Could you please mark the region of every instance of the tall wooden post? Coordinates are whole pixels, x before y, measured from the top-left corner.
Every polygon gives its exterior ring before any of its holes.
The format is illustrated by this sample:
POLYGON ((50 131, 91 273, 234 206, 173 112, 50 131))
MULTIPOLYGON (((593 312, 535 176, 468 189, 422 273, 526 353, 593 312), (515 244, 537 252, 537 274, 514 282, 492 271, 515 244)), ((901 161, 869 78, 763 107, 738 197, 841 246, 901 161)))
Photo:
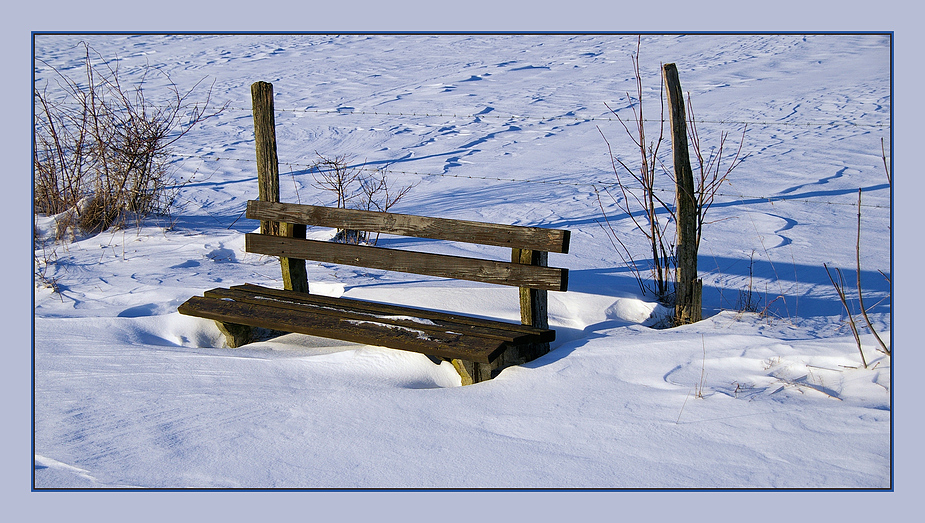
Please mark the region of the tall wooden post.
MULTIPOLYGON (((260 201, 280 202, 278 162, 275 131, 275 120, 273 94, 273 87, 270 83, 259 81, 251 85, 258 180, 259 197, 260 201)), ((270 234, 279 235, 279 223, 270 221, 261 221, 261 234, 270 234)))
POLYGON ((676 250, 677 262, 675 319, 678 324, 693 323, 702 319, 701 295, 702 291, 702 280, 698 279, 697 262, 697 205, 692 171, 689 157, 684 100, 677 68, 673 62, 663 65, 663 72, 669 108, 673 157, 676 185, 677 242, 676 250))
MULTIPOLYGON (((280 190, 275 128, 275 119, 272 83, 258 81, 251 85, 259 192, 259 199, 263 201, 280 202, 280 190)), ((309 293, 306 269, 304 260, 280 257, 284 289, 309 293)), ((261 221, 261 233, 288 237, 305 238, 306 226, 268 221, 261 221)))

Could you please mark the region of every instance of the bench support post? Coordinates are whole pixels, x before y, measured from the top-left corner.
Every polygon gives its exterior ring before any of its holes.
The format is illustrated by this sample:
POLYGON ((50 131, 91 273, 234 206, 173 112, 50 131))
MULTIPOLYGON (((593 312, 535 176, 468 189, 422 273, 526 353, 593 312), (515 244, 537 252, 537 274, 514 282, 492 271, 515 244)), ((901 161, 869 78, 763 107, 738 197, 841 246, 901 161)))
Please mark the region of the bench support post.
POLYGON ((495 365, 475 362, 458 359, 452 359, 450 361, 461 377, 461 386, 470 385, 491 379, 495 365))
MULTIPOLYGON (((544 329, 548 329, 548 291, 544 290, 520 287, 520 303, 522 324, 544 329)), ((544 267, 548 266, 548 252, 513 248, 512 253, 512 263, 517 263, 544 267)), ((549 352, 549 343, 538 343, 521 347, 521 355, 526 361, 530 361, 549 352)))
MULTIPOLYGON (((296 292, 309 293, 309 288, 305 260, 294 258, 280 257, 284 289, 291 290, 296 292)), ((306 226, 302 225, 285 223, 280 223, 280 236, 301 239, 306 239, 306 226)))
POLYGON ((238 324, 215 321, 221 333, 225 336, 225 343, 230 348, 238 348, 251 342, 253 336, 252 331, 252 327, 238 324))

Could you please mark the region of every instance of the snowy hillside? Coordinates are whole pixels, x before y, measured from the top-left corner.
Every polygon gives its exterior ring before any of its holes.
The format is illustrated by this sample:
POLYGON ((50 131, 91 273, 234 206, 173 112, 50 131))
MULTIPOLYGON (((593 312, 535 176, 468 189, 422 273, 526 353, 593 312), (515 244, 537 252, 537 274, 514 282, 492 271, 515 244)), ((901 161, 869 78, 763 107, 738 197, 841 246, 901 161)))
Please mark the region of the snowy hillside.
MULTIPOLYGON (((658 118, 659 64, 676 62, 684 90, 690 93, 706 150, 726 131, 736 144, 746 125, 742 161, 710 210, 699 259, 706 320, 675 329, 652 329, 660 308, 639 287, 605 232, 597 195, 616 182, 602 132, 618 156, 636 162, 632 144, 606 104, 628 121, 633 115, 635 35, 35 35, 35 57, 63 71, 80 73, 82 40, 117 64, 129 81, 147 64, 163 69, 179 87, 214 81, 213 98, 229 108, 176 143, 173 167, 179 179, 191 178, 172 217, 153 217, 140 226, 54 243, 55 217, 36 216, 34 308, 34 488, 852 488, 891 488, 892 366, 867 329, 861 330, 866 370, 823 264, 841 269, 853 290, 858 188, 863 189, 861 252, 862 281, 871 319, 888 344, 891 332, 891 192, 881 157, 881 139, 891 152, 890 36, 880 35, 644 35, 639 56, 648 118, 658 118), (569 292, 549 294, 550 324, 558 333, 550 354, 485 383, 464 387, 450 364, 436 365, 423 355, 292 334, 237 349, 225 349, 211 321, 179 315, 177 305, 209 288, 246 283, 283 287, 276 259, 244 252, 244 234, 259 226, 242 216, 246 201, 258 196, 249 86, 260 79, 274 84, 282 201, 332 205, 331 196, 315 187, 308 169, 319 156, 348 155, 353 165, 387 169, 395 185, 416 184, 394 212, 570 230, 570 254, 550 254, 550 265, 569 268, 569 292), (740 298, 751 287, 758 312, 742 312, 740 298)), ((517 289, 311 263, 307 264, 313 292, 517 320, 517 289)), ((621 239, 644 259, 646 244, 626 215, 605 198, 605 209, 621 239)), ((502 248, 426 245, 436 252, 508 257, 502 248)), ((35 61, 36 85, 55 85, 51 68, 35 61)), ((389 245, 413 248, 424 242, 385 237, 389 245)), ((154 79, 144 88, 155 98, 162 80, 154 79)))

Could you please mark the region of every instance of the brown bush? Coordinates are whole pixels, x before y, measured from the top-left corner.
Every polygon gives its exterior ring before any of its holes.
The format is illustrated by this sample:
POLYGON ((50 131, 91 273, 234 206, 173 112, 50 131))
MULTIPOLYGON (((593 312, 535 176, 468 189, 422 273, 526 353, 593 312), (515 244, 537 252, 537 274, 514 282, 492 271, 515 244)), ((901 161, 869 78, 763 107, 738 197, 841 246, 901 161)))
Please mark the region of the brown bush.
POLYGON ((83 75, 78 81, 46 62, 39 60, 54 71, 57 90, 50 92, 48 85, 34 89, 36 126, 34 132, 34 212, 42 214, 57 214, 73 209, 79 214, 74 223, 86 232, 99 232, 114 226, 122 226, 132 219, 139 221, 153 213, 168 212, 175 199, 179 184, 172 177, 167 166, 171 146, 203 120, 220 114, 226 106, 210 108, 212 87, 205 92, 205 102, 195 103, 190 99, 203 80, 184 93, 163 72, 146 65, 137 84, 132 88, 123 87, 118 67, 109 64, 86 43, 82 43, 84 54, 83 75), (149 74, 164 74, 168 81, 166 99, 153 102, 147 98, 142 86, 149 74), (88 205, 77 206, 85 197, 90 199, 88 205))

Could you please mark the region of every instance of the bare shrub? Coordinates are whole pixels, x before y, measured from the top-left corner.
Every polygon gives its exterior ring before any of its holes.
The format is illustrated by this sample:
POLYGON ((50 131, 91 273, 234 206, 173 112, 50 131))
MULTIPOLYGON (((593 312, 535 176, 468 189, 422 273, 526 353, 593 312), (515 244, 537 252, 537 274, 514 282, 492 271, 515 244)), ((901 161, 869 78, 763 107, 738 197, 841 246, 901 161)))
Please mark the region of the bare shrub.
POLYGON ((387 212, 411 190, 418 184, 413 184, 396 188, 390 186, 386 169, 379 169, 369 174, 360 178, 361 190, 363 198, 362 208, 366 210, 375 210, 381 212, 387 212))
POLYGON ((347 208, 347 204, 357 197, 359 193, 355 186, 361 175, 363 167, 350 167, 347 156, 343 155, 331 157, 325 157, 316 152, 319 159, 314 163, 311 169, 311 174, 314 180, 314 187, 334 194, 336 199, 335 207, 342 209, 347 208))
POLYGON ((165 213, 174 204, 178 185, 169 172, 168 162, 171 146, 201 122, 222 113, 226 106, 215 108, 211 103, 212 87, 208 88, 201 103, 191 99, 204 80, 183 92, 166 73, 146 64, 137 83, 130 87, 123 85, 118 66, 106 60, 86 43, 81 43, 83 50, 83 77, 73 78, 43 60, 39 60, 55 72, 54 80, 59 89, 50 92, 48 83, 34 90, 36 121, 34 132, 34 210, 42 214, 58 214, 74 208, 78 213, 74 225, 87 232, 97 232, 125 225, 130 218, 139 221, 153 213, 165 213), (154 102, 147 97, 144 86, 150 74, 161 74, 167 81, 166 96, 154 102), (89 197, 89 204, 81 207, 76 204, 89 197))
MULTIPOLYGON (((643 294, 649 291, 653 292, 663 304, 669 305, 672 300, 672 284, 675 264, 673 236, 668 231, 675 218, 671 205, 663 201, 659 195, 660 190, 656 186, 656 175, 659 169, 667 173, 663 162, 659 161, 659 149, 664 139, 665 116, 663 99, 660 92, 661 112, 657 139, 647 140, 643 99, 644 90, 640 73, 638 54, 642 38, 637 41, 637 51, 632 57, 633 68, 636 80, 636 104, 632 106, 634 120, 633 131, 616 111, 604 104, 618 120, 640 156, 638 167, 632 168, 615 155, 610 144, 602 130, 598 129, 607 146, 621 198, 615 197, 608 189, 604 188, 611 201, 633 221, 635 228, 643 234, 647 240, 650 252, 652 283, 647 286, 642 275, 642 271, 633 255, 617 234, 604 210, 599 192, 598 201, 606 223, 608 234, 615 248, 625 263, 631 268, 643 294), (659 213, 663 209, 668 213, 659 213)), ((632 100, 630 94, 626 93, 627 99, 632 100)))
POLYGON ((703 227, 706 222, 706 214, 712 205, 716 195, 722 184, 726 182, 729 175, 749 155, 741 156, 748 125, 744 125, 738 146, 727 166, 723 171, 724 151, 729 133, 721 130, 718 146, 711 147, 708 156, 704 155, 690 94, 688 93, 687 107, 688 127, 688 137, 695 156, 698 175, 695 180, 697 221, 696 231, 696 243, 698 250, 701 242, 703 227))
MULTIPOLYGON (((325 157, 317 153, 319 159, 311 169, 315 187, 334 194, 337 208, 352 208, 371 211, 387 212, 415 187, 416 183, 396 188, 389 183, 387 167, 373 170, 365 170, 365 163, 358 167, 351 167, 347 155, 325 157)), ((375 244, 379 238, 372 239, 366 231, 339 230, 334 238, 337 242, 358 244, 363 243, 375 244)))
MULTIPOLYGON (((617 184, 619 198, 606 188, 602 189, 616 207, 631 219, 634 227, 647 239, 651 281, 647 283, 638 259, 619 237, 604 208, 600 191, 595 189, 609 239, 625 264, 631 269, 643 294, 652 292, 663 305, 670 306, 674 304, 677 273, 676 247, 677 243, 676 184, 674 175, 661 159, 660 149, 665 137, 665 106, 663 94, 663 83, 660 83, 659 99, 661 108, 657 138, 648 139, 644 113, 643 90, 639 62, 640 36, 632 61, 636 82, 636 102, 631 105, 634 120, 629 126, 610 105, 604 104, 621 124, 639 158, 639 164, 631 166, 616 155, 602 130, 598 129, 607 146, 617 184), (659 173, 663 174, 667 185, 669 181, 672 189, 662 188, 658 182, 659 173), (671 198, 662 199, 661 194, 672 194, 671 198)), ((699 175, 695 180, 694 195, 697 217, 696 244, 699 248, 707 212, 711 207, 719 189, 731 173, 746 157, 741 155, 746 129, 732 158, 724 154, 728 133, 721 131, 719 145, 704 154, 691 100, 688 93, 688 127, 691 147, 696 158, 699 175)), ((626 93, 627 100, 633 101, 630 94, 626 93)))

